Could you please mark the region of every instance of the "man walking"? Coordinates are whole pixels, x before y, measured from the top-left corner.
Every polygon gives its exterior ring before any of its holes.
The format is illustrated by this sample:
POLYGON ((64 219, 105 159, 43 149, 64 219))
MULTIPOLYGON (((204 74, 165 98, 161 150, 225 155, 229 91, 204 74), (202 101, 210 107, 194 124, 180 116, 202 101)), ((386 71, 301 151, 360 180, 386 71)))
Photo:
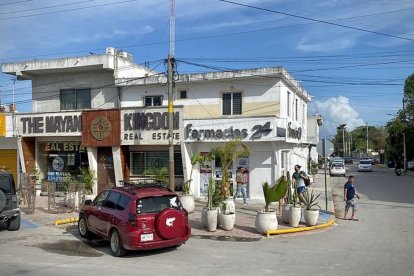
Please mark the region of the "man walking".
POLYGON ((345 221, 347 218, 348 211, 351 206, 352 210, 351 220, 358 221, 358 218, 355 217, 356 212, 358 208, 356 204, 355 197, 356 196, 359 200, 359 195, 357 194, 355 189, 354 184, 355 177, 351 175, 351 176, 348 177, 348 181, 345 183, 344 188, 344 201, 346 201, 344 219, 345 221))

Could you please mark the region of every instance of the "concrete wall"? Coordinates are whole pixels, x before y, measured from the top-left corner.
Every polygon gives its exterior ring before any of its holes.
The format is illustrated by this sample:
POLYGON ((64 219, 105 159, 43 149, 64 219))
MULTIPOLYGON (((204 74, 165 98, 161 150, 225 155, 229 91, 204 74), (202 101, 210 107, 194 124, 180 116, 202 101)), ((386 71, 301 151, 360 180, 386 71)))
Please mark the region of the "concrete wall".
POLYGON ((91 88, 91 108, 113 108, 117 106, 117 88, 113 87, 109 87, 114 83, 113 75, 111 71, 105 72, 99 72, 95 72, 58 74, 52 74, 45 76, 40 76, 33 80, 33 107, 32 105, 33 112, 53 112, 60 111, 60 89, 81 88, 91 88))
MULTIPOLYGON (((176 90, 178 95, 180 90, 187 90, 187 99, 183 99, 175 98, 174 105, 184 105, 185 118, 198 119, 222 117, 222 94, 230 92, 241 92, 243 96, 242 109, 242 116, 280 116, 280 90, 278 85, 275 80, 270 79, 248 79, 238 80, 234 82, 230 81, 215 81, 187 83, 177 83, 176 90)), ((143 100, 145 96, 163 96, 163 105, 167 106, 168 102, 167 86, 153 85, 146 86, 138 86, 122 88, 122 106, 127 107, 143 105, 143 100)))

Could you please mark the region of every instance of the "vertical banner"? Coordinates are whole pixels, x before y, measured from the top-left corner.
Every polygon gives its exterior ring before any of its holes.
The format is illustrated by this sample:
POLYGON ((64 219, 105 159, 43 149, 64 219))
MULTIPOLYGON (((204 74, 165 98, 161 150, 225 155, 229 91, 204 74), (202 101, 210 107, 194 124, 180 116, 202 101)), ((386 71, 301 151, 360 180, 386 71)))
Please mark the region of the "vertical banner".
MULTIPOLYGON (((212 177, 212 162, 214 161, 207 161, 203 164, 200 164, 200 194, 202 195, 206 195, 207 193, 208 186, 209 182, 209 178, 212 177)), ((201 155, 206 155, 209 153, 203 152, 202 151, 201 155)))
POLYGON ((0 113, 0 137, 5 137, 6 135, 6 114, 4 113, 0 113))

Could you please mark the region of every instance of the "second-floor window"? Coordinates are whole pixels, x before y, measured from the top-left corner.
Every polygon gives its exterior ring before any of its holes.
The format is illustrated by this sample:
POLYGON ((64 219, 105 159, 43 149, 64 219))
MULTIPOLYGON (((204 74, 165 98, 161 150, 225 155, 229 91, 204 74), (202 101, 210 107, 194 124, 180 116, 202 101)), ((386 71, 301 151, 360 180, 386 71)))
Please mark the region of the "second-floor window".
POLYGON ((223 115, 238 115, 242 114, 242 93, 238 92, 239 93, 223 93, 223 97, 222 108, 223 115))
POLYGON ((162 96, 148 96, 144 98, 144 105, 147 106, 161 106, 162 104, 162 96))
POLYGON ((63 110, 74 110, 91 108, 91 89, 89 88, 83 88, 81 89, 64 89, 60 90, 60 109, 63 110))
POLYGON ((288 91, 287 98, 287 116, 289 117, 291 112, 290 111, 291 94, 290 91, 289 93, 288 91))

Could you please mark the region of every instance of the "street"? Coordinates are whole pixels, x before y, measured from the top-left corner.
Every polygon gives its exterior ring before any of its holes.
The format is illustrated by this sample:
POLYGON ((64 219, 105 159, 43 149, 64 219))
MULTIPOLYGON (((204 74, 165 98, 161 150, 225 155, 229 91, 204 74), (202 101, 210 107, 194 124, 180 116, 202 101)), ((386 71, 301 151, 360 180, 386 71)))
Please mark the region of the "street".
MULTIPOLYGON (((87 243, 79 238, 76 227, 62 228, 51 226, 36 225, 27 221, 23 221, 21 230, 14 232, 5 231, 4 226, 0 225, 0 263, 1 275, 142 275, 310 275, 411 275, 414 268, 413 258, 414 246, 414 189, 414 173, 410 171, 408 175, 396 176, 393 170, 374 166, 374 172, 357 172, 357 165, 348 165, 348 175, 352 174, 356 176, 355 186, 361 198, 358 202, 359 210, 357 215, 360 221, 347 221, 337 218, 337 227, 306 233, 270 237, 255 241, 233 241, 191 238, 188 243, 177 249, 167 249, 144 252, 132 252, 123 258, 112 257, 107 242, 97 240, 87 243)), ((343 186, 346 181, 345 177, 331 177, 331 183, 333 188, 336 213, 337 217, 343 217, 343 186)))

